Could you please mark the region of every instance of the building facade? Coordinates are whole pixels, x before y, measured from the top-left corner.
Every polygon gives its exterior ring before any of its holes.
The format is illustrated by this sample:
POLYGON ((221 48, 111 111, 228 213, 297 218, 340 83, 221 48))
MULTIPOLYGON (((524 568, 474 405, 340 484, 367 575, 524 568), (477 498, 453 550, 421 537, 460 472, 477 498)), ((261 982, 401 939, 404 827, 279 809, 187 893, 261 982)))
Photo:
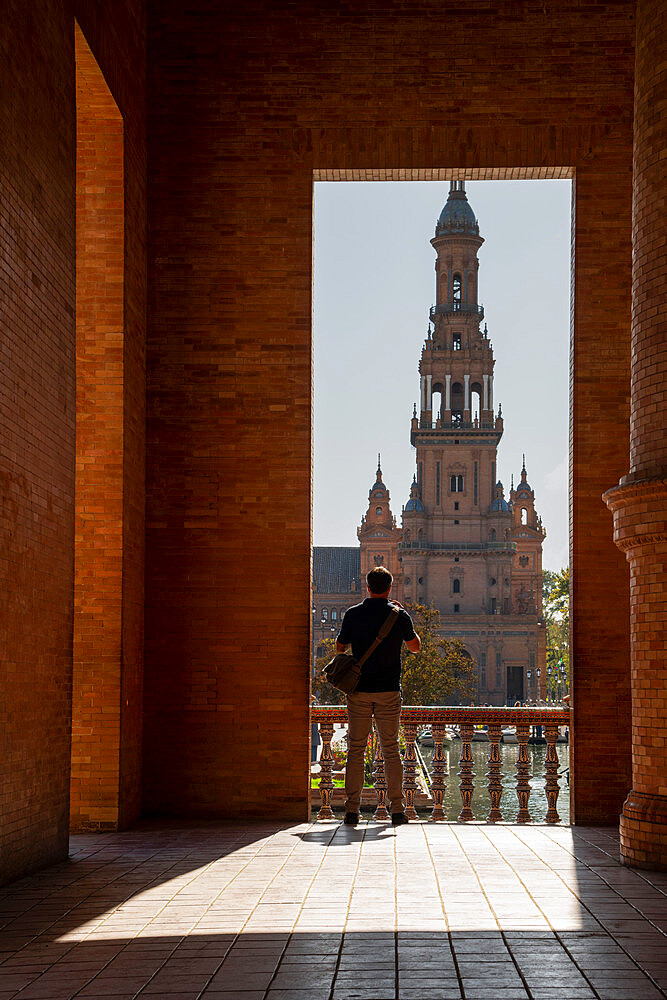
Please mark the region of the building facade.
MULTIPOLYGON (((429 332, 419 360, 421 406, 413 412, 410 441, 416 450, 416 471, 399 528, 391 511, 389 491, 383 481, 379 457, 376 479, 369 492, 368 508, 357 531, 360 544, 359 571, 361 581, 372 567, 384 564, 395 577, 393 595, 407 603, 433 605, 439 610, 445 635, 461 640, 477 666, 479 704, 502 705, 539 698, 545 692, 546 635, 542 617, 542 545, 546 533, 536 511, 534 492, 528 483, 525 458, 516 490, 513 481, 508 498, 497 474, 497 451, 503 432, 502 408, 495 410, 493 397, 494 355, 478 296, 478 253, 483 241, 462 181, 453 181, 432 242, 436 255, 436 302, 430 312, 429 332)), ((321 573, 315 576, 314 609, 323 592, 333 596, 332 584, 321 573)), ((330 609, 325 607, 317 618, 320 630, 329 628, 330 609)), ((325 566, 324 549, 315 550, 315 564, 325 566)))

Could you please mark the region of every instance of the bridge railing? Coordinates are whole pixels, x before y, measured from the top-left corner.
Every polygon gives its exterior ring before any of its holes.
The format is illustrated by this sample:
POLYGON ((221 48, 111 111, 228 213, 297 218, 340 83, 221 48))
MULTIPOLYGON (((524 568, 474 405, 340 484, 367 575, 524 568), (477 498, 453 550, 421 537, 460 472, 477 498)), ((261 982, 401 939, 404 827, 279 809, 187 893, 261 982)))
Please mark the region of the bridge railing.
MULTIPOLYGON (((474 791, 474 763, 470 746, 480 725, 486 727, 489 744, 487 780, 490 806, 487 822, 494 823, 503 820, 500 805, 503 789, 501 772, 502 764, 500 744, 504 727, 515 727, 517 743, 516 772, 516 792, 518 800, 517 823, 531 823, 529 808, 531 767, 528 745, 532 726, 543 726, 547 747, 545 767, 546 823, 553 824, 560 822, 557 804, 560 789, 556 748, 560 727, 570 725, 570 709, 563 707, 520 707, 512 708, 403 706, 400 717, 406 746, 403 759, 405 810, 408 819, 418 819, 415 802, 419 787, 417 777, 419 766, 417 735, 420 726, 430 726, 433 739, 432 774, 430 785, 432 808, 429 819, 434 822, 446 820, 443 805, 447 776, 447 762, 444 751, 448 728, 457 728, 461 741, 458 777, 462 808, 457 820, 464 823, 474 819, 471 804, 474 791)), ((322 821, 334 818, 331 806, 334 791, 332 742, 335 724, 348 724, 346 706, 314 706, 311 710, 311 721, 317 724, 322 742, 319 789, 321 804, 317 818, 322 821)), ((373 765, 374 786, 377 797, 376 820, 388 819, 387 788, 381 744, 378 739, 373 765)))

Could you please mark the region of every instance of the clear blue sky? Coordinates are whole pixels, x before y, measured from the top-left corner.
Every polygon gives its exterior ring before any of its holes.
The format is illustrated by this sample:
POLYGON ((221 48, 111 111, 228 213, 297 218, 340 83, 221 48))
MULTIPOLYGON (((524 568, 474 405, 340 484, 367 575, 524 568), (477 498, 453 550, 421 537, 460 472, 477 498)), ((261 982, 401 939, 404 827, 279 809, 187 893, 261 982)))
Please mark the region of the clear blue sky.
MULTIPOLYGON (((428 311, 435 298, 434 252, 430 244, 436 221, 447 198, 449 184, 439 182, 316 183, 315 188, 314 279, 315 424, 314 429, 314 540, 316 545, 356 545, 356 529, 366 508, 379 453, 393 511, 400 526, 401 507, 407 501, 416 458, 409 437, 413 403, 419 400, 418 361, 427 330, 428 311)), ((494 402, 502 404, 505 429, 498 451, 498 473, 508 492, 511 472, 518 480, 524 451, 528 474, 547 533, 544 549, 544 568, 557 570, 568 563, 568 492, 567 488, 570 213, 570 181, 467 181, 466 191, 485 241, 480 251, 479 292, 495 357, 494 402)))

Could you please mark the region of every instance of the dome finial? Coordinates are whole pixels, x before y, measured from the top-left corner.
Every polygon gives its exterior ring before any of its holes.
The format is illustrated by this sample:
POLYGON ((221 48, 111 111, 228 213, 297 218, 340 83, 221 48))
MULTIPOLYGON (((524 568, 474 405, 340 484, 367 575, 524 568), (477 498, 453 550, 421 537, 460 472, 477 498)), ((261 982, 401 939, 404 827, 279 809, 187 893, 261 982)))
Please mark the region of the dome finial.
POLYGON ((378 482, 382 480, 381 461, 380 451, 378 454, 378 465, 376 474, 378 482))

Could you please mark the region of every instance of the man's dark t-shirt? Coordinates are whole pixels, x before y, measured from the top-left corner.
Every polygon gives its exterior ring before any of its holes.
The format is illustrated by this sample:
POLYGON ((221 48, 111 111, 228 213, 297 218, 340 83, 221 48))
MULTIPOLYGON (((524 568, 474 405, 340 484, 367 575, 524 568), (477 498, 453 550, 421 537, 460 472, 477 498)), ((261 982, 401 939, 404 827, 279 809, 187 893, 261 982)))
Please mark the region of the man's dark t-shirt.
MULTIPOLYGON (((400 691, 401 662, 400 657, 402 642, 416 637, 411 618, 402 608, 390 632, 362 666, 361 679, 355 691, 362 692, 400 691)), ((354 657, 360 659, 374 641, 389 612, 390 601, 385 598, 367 598, 363 602, 348 609, 344 615, 337 641, 344 645, 351 644, 354 657)))

